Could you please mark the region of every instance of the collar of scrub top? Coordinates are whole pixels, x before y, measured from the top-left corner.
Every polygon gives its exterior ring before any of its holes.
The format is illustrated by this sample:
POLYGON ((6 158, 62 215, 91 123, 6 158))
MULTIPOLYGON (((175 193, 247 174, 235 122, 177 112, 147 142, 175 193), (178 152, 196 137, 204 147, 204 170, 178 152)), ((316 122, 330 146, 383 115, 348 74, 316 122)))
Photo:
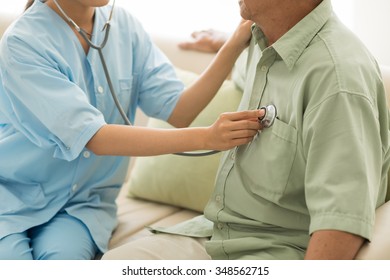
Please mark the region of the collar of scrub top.
POLYGON ((108 19, 103 27, 102 32, 105 31, 105 34, 103 42, 99 45, 95 45, 89 38, 88 35, 91 35, 83 29, 73 20, 69 17, 59 4, 57 0, 53 0, 53 1, 61 13, 65 18, 67 22, 71 24, 76 30, 84 39, 88 44, 91 47, 98 50, 102 50, 107 42, 111 25, 110 25, 115 5, 115 0, 113 2, 110 14, 108 19))

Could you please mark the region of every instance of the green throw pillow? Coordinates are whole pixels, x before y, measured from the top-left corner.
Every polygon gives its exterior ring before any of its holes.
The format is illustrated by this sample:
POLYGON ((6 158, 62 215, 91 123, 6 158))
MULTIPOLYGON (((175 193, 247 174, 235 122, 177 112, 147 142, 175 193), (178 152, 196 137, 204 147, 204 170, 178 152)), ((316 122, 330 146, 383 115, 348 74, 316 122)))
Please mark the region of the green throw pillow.
MULTIPOLYGON (((221 154, 219 154, 203 157, 186 157, 174 155, 167 155, 137 158, 135 162, 127 183, 128 191, 129 196, 168 204, 202 212, 212 192, 221 154)), ((237 88, 232 81, 226 80, 215 97, 210 103, 199 115, 194 121, 191 126, 208 126, 212 124, 222 112, 229 112, 236 111, 242 96, 242 92, 237 88)), ((186 86, 195 81, 198 75, 184 70, 177 69, 177 75, 183 81, 186 86)), ((165 122, 151 118, 148 124, 149 127, 160 128, 171 128, 171 126, 165 122)))

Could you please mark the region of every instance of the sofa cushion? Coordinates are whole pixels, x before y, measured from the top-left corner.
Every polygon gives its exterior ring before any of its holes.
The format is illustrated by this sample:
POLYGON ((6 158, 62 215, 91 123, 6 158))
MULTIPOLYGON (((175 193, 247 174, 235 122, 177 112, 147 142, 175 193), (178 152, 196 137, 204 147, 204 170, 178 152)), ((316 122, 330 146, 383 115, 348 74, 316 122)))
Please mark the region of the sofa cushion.
POLYGON ((390 240, 389 236, 390 226, 390 202, 387 202, 376 210, 376 219, 374 229, 374 233, 371 242, 366 241, 357 254, 356 259, 367 260, 390 260, 390 240))
MULTIPOLYGON (((221 154, 220 153, 204 157, 185 157, 174 155, 166 155, 149 157, 137 158, 125 187, 127 187, 129 196, 168 204, 202 212, 210 196, 214 186, 214 182, 221 154)), ((243 93, 236 87, 232 81, 226 80, 215 97, 210 103, 199 115, 190 126, 207 126, 212 124, 222 112, 232 111, 236 111, 243 93)), ((198 75, 184 70, 177 69, 178 77, 187 85, 191 84, 196 79, 198 75)), ((149 119, 148 127, 165 128, 171 128, 171 126, 165 122, 155 119, 149 119)))

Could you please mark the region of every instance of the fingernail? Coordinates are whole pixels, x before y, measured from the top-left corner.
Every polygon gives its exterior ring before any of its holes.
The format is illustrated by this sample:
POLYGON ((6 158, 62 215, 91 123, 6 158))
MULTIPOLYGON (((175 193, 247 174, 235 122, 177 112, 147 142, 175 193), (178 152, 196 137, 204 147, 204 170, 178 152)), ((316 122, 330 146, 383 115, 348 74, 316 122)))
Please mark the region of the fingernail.
POLYGON ((266 110, 262 108, 262 109, 259 110, 259 112, 260 116, 258 118, 260 122, 264 117, 266 112, 266 110))

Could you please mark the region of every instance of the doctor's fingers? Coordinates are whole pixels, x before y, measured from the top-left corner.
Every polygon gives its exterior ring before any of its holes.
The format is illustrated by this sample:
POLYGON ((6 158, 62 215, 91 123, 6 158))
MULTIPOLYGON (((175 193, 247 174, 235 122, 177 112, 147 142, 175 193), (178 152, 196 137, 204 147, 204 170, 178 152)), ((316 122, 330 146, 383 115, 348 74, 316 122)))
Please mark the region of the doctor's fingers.
POLYGON ((263 128, 261 123, 259 122, 257 118, 254 119, 233 121, 224 119, 219 120, 217 129, 223 134, 228 135, 235 132, 245 133, 245 131, 250 131, 255 134, 260 130, 263 128))
POLYGON ((222 133, 224 134, 220 134, 212 141, 217 141, 213 144, 218 148, 215 149, 222 150, 227 150, 241 145, 246 144, 252 141, 257 133, 257 131, 253 130, 236 130, 238 131, 233 131, 222 133))
POLYGON ((218 132, 218 136, 221 142, 221 143, 225 143, 231 147, 229 148, 233 147, 248 143, 253 140, 253 138, 257 135, 259 130, 258 131, 259 124, 256 124, 258 122, 252 122, 257 125, 255 125, 254 128, 246 128, 248 127, 237 129, 238 128, 232 129, 226 129, 226 127, 218 132))
POLYGON ((245 44, 244 46, 248 46, 251 38, 252 36, 252 30, 251 25, 252 27, 253 22, 249 20, 245 20, 243 18, 233 34, 232 37, 234 39, 245 44))
POLYGON ((254 138, 255 137, 249 137, 245 138, 239 138, 231 140, 232 149, 234 147, 235 147, 247 144, 251 142, 254 138))
POLYGON ((233 131, 240 130, 255 130, 256 132, 259 130, 263 129, 263 126, 261 122, 260 123, 258 118, 256 118, 254 119, 246 120, 232 121, 228 123, 226 123, 226 127, 230 127, 228 128, 233 131))
POLYGON ((226 112, 221 114, 220 117, 220 118, 225 119, 227 119, 231 121, 250 120, 261 118, 265 115, 265 111, 264 109, 260 109, 258 110, 252 110, 233 112, 226 112))
POLYGON ((239 139, 252 138, 258 134, 258 130, 247 129, 244 129, 240 130, 230 131, 230 132, 226 134, 226 137, 231 140, 239 139))

